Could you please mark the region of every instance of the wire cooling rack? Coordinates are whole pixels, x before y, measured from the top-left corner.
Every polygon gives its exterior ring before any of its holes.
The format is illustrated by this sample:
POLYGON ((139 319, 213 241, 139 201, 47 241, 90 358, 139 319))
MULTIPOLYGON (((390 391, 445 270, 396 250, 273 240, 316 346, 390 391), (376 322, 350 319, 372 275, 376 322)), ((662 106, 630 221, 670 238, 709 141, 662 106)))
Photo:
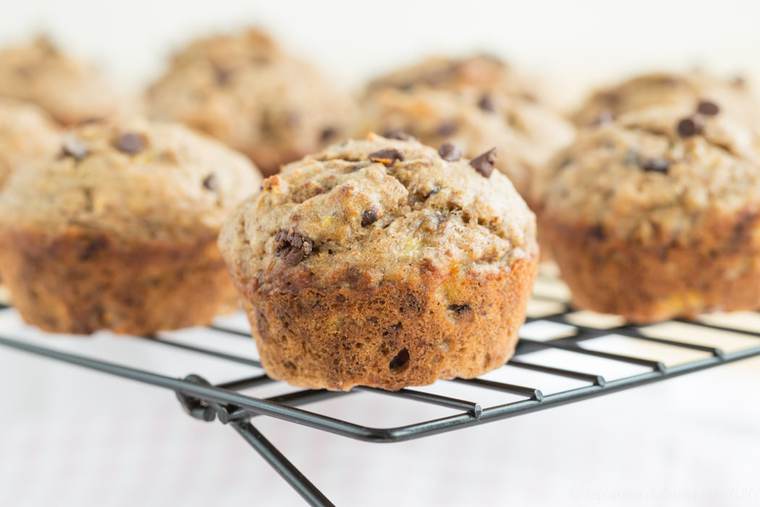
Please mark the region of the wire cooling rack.
POLYGON ((181 406, 193 418, 208 422, 217 421, 230 426, 274 468, 309 504, 319 506, 333 505, 251 422, 255 417, 266 416, 367 442, 384 443, 410 440, 535 412, 760 355, 760 314, 748 313, 707 316, 694 321, 672 321, 646 326, 627 325, 616 317, 574 310, 569 304, 567 290, 550 272, 539 276, 515 356, 502 368, 478 378, 441 381, 429 387, 410 388, 392 392, 360 386, 349 393, 298 389, 274 396, 265 396, 262 392, 277 383, 263 372, 252 343, 245 353, 231 353, 217 347, 217 335, 250 340, 250 335, 241 319, 223 319, 205 329, 206 339, 185 340, 179 332, 134 339, 145 347, 163 346, 214 358, 251 369, 250 375, 214 385, 197 373, 178 378, 56 348, 54 338, 43 345, 0 331, 0 345, 55 360, 174 391, 181 406), (356 392, 368 392, 384 397, 393 397, 415 403, 409 410, 420 413, 411 423, 393 427, 378 427, 352 422, 348 417, 326 414, 312 409, 324 400, 349 397, 356 392), (431 418, 422 405, 446 408, 447 415, 431 418), (495 392, 500 396, 498 401, 488 404, 482 401, 495 392), (570 387, 555 388, 558 380, 569 381, 570 387))

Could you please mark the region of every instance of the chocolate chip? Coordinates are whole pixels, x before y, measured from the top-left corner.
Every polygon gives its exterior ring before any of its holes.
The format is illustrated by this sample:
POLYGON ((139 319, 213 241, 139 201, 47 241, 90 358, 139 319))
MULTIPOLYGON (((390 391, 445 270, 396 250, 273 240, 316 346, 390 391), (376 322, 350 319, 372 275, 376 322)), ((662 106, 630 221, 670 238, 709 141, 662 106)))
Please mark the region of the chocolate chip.
POLYGON ((412 140, 414 137, 408 134, 401 129, 388 129, 382 132, 382 136, 389 139, 401 140, 405 141, 412 140))
POLYGON ((448 310, 452 312, 457 315, 461 315, 471 311, 471 309, 470 305, 466 304, 453 304, 448 306, 448 310))
POLYGON ((458 147, 452 143, 446 142, 441 145, 438 151, 439 156, 444 160, 452 162, 456 161, 461 159, 462 155, 462 151, 458 147))
POLYGON ((494 169, 494 164, 496 160, 496 149, 493 148, 470 160, 470 165, 479 173, 486 178, 490 177, 494 169))
POLYGON ((605 240, 607 236, 605 231, 603 227, 600 225, 594 225, 590 230, 590 234, 592 238, 599 240, 605 240))
POLYGON ((691 118, 682 118, 678 123, 676 128, 677 132, 681 137, 686 138, 694 136, 700 134, 702 131, 702 127, 695 119, 691 118))
POLYGON ((407 349, 403 347, 397 354, 389 363, 389 369, 393 371, 399 371, 403 369, 408 363, 410 359, 410 355, 407 349))
POLYGON ((97 254, 102 251, 106 250, 109 244, 107 239, 103 237, 97 237, 88 240, 85 245, 79 256, 79 261, 86 261, 91 259, 97 254))
POLYGON ((456 133, 459 127, 456 122, 452 121, 443 121, 436 129, 436 133, 438 136, 447 137, 456 133))
POLYGON ((698 102, 697 109, 697 113, 707 116, 713 116, 718 115, 720 111, 720 107, 715 103, 711 101, 707 100, 702 100, 698 102))
POLYGON ((496 109, 495 104, 492 97, 488 94, 483 94, 478 101, 477 106, 482 110, 488 112, 494 112, 496 109))
POLYGON ((669 167, 669 163, 666 159, 660 158, 645 159, 641 165, 642 169, 647 172, 657 172, 667 174, 669 167))
POLYGON ((292 266, 296 265, 309 256, 314 250, 314 242, 310 239, 297 232, 281 230, 275 236, 275 256, 283 258, 284 262, 292 266))
POLYGON ((129 155, 134 155, 142 151, 145 147, 147 143, 145 137, 140 134, 129 132, 120 135, 114 142, 114 147, 118 150, 129 155))
POLYGON ((77 161, 84 159, 89 154, 89 150, 86 144, 78 138, 73 136, 67 136, 63 141, 61 153, 62 157, 69 157, 73 158, 77 161))
POLYGON ((215 174, 209 174, 203 179, 202 184, 204 188, 210 191, 216 191, 218 188, 218 180, 215 174))
POLYGON ((378 213, 376 208, 372 207, 362 212, 361 221, 361 226, 366 227, 372 224, 377 221, 378 217, 378 213))
POLYGON ((323 128, 320 134, 319 139, 320 137, 320 142, 324 143, 329 141, 333 139, 337 136, 338 132, 337 128, 330 126, 326 126, 328 127, 323 128))
POLYGON ((389 166, 393 165, 397 161, 403 161, 404 157, 401 152, 394 148, 390 148, 386 149, 382 149, 375 152, 369 154, 369 159, 373 162, 378 162, 384 164, 385 166, 389 166))
POLYGON ((218 85, 223 86, 227 85, 231 80, 233 73, 230 69, 214 64, 213 66, 213 70, 215 81, 218 85))

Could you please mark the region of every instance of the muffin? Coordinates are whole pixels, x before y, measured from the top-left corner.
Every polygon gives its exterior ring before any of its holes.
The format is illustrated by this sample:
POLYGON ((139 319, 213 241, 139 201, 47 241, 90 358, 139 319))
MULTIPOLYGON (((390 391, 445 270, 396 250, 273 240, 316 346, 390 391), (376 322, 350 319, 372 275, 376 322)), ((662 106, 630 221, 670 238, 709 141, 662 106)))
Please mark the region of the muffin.
POLYGON ((431 56, 411 65, 405 66, 373 79, 367 86, 364 95, 370 95, 383 90, 391 89, 409 91, 418 88, 458 91, 470 89, 488 91, 493 95, 517 98, 533 102, 543 102, 546 98, 544 93, 540 93, 541 87, 538 82, 518 72, 504 60, 489 54, 474 54, 459 57, 431 56))
POLYGON ((0 190, 14 169, 52 157, 60 148, 61 137, 58 128, 49 116, 34 105, 10 99, 0 98, 0 190))
POLYGON ((30 43, 0 49, 0 97, 14 98, 34 103, 46 111, 61 125, 70 126, 91 121, 109 118, 121 113, 124 106, 123 98, 116 95, 105 78, 94 66, 80 61, 64 53, 45 37, 39 37, 30 43))
POLYGON ((87 334, 103 329, 139 335, 162 330, 207 323, 218 313, 235 307, 236 294, 215 243, 223 219, 239 203, 258 189, 260 178, 248 160, 216 142, 176 125, 133 122, 120 125, 90 124, 68 133, 60 146, 58 156, 32 168, 13 173, 0 197, 0 274, 10 290, 14 305, 26 321, 48 331, 87 334))
POLYGON ((236 34, 213 36, 195 41, 175 55, 165 73, 146 92, 148 112, 156 119, 178 121, 214 137, 250 157, 265 174, 276 173, 281 164, 298 159, 347 134, 346 127, 351 115, 352 107, 347 97, 339 93, 309 64, 286 53, 265 33, 255 28, 236 34))
POLYGON ((284 167, 282 173, 264 180, 262 192, 243 203, 224 225, 218 243, 244 303, 263 364, 270 376, 303 387, 347 390, 359 384, 393 390, 406 386, 428 384, 442 378, 473 377, 503 364, 513 352, 533 281, 538 257, 534 217, 505 176, 494 170, 492 150, 468 162, 454 145, 443 145, 438 152, 417 142, 388 139, 373 135, 364 140, 351 140, 284 167))
POLYGON ((760 127, 760 110, 746 81, 742 78, 722 79, 696 70, 691 72, 681 73, 654 73, 638 75, 594 92, 585 101, 572 115, 572 119, 577 126, 596 125, 616 118, 625 113, 657 106, 689 108, 700 99, 719 103, 723 112, 735 117, 735 119, 756 130, 760 127))
POLYGON ((432 146, 450 142, 460 147, 466 157, 473 157, 496 145, 499 155, 495 166, 507 175, 520 193, 527 198, 533 174, 537 167, 546 164, 552 155, 572 141, 574 134, 572 126, 558 114, 541 104, 521 98, 478 89, 446 90, 420 86, 407 90, 389 88, 366 94, 361 104, 362 116, 359 129, 360 133, 379 132, 392 137, 411 135, 432 146))
POLYGON ((660 107, 630 113, 594 129, 584 130, 573 145, 557 156, 550 169, 538 179, 539 220, 542 242, 554 258, 577 306, 599 312, 619 314, 633 322, 650 322, 679 316, 688 318, 705 311, 756 309, 760 303, 760 173, 757 138, 752 132, 723 113, 719 104, 702 100, 689 109, 660 107))

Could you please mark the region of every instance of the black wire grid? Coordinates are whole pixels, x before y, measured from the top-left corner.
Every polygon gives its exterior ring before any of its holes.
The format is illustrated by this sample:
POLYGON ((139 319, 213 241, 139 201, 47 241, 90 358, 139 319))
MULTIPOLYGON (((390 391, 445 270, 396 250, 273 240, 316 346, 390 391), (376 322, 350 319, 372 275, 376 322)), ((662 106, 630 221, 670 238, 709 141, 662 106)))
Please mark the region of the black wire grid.
MULTIPOLYGON (((539 317, 528 317, 527 322, 547 321, 569 329, 569 336, 543 340, 521 337, 515 356, 506 365, 582 382, 582 386, 545 395, 539 387, 478 378, 446 381, 519 396, 519 400, 484 408, 479 403, 409 388, 393 392, 359 386, 349 393, 320 390, 299 390, 274 397, 257 397, 240 391, 254 392, 257 387, 277 382, 261 373, 214 386, 198 375, 192 374, 180 379, 111 362, 40 346, 22 340, 0 336, 0 345, 48 358, 174 391, 184 410, 194 418, 209 422, 216 420, 230 426, 272 466, 311 506, 331 506, 331 501, 250 423, 254 416, 267 416, 367 442, 380 443, 405 441, 526 414, 646 384, 760 355, 760 330, 741 329, 689 320, 688 325, 755 339, 747 346, 729 351, 679 336, 674 338, 656 337, 646 333, 646 326, 619 324, 595 327, 579 325, 565 297, 552 290, 548 295, 538 290, 533 300, 551 304, 557 309, 539 317), (451 415, 433 419, 421 418, 415 423, 394 427, 370 427, 310 411, 299 407, 331 398, 345 396, 362 391, 370 391, 381 395, 401 398, 422 404, 431 404, 454 410, 451 415), (586 341, 611 335, 700 352, 700 358, 667 366, 662 360, 593 349, 583 345, 586 341), (548 349, 557 349, 574 355, 587 356, 643 367, 643 372, 610 380, 592 371, 580 371, 552 366, 533 360, 532 353, 548 349)), ((151 337, 151 342, 258 368, 262 367, 258 360, 161 337, 151 337)), ((250 339, 248 332, 212 324, 211 330, 250 339)), ((543 282, 557 284, 544 276, 543 282)))

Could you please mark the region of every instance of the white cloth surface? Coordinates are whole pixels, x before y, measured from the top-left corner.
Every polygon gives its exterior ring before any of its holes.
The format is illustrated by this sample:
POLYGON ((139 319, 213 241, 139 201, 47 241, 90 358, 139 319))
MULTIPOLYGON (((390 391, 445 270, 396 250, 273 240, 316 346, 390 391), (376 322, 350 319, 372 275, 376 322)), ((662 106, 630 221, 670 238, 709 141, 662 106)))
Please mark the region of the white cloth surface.
MULTIPOLYGON (((638 505, 680 507, 748 506, 760 504, 757 464, 760 460, 760 395, 757 388, 760 360, 751 360, 547 411, 410 442, 384 445, 364 443, 269 418, 256 418, 252 422, 337 505, 358 506, 483 506, 510 505, 631 506, 638 505)), ((303 501, 231 428, 197 421, 185 416, 171 392, 0 348, 0 390, 3 400, 0 411, 0 505, 18 507, 238 506, 247 505, 300 506, 303 501)), ((252 369, 124 337, 100 335, 90 339, 40 337, 19 323, 13 311, 0 312, 2 334, 176 376, 196 372, 216 382, 257 373, 252 369)), ((449 413, 446 409, 422 407, 410 402, 362 392, 308 407, 317 411, 376 426, 392 426, 449 413)), ((215 348, 253 355, 253 345, 243 338, 214 337, 198 332, 197 340, 215 348)))

